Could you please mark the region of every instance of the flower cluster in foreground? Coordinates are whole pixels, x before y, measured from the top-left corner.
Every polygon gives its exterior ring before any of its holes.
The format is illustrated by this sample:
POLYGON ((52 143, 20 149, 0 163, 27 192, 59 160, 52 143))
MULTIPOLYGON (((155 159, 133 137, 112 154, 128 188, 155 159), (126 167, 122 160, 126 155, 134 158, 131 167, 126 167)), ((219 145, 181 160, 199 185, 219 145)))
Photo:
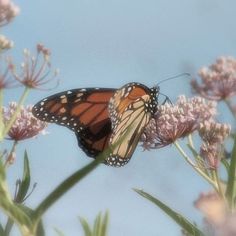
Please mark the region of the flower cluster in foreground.
POLYGON ((211 235, 215 235, 230 236, 236 235, 236 214, 234 213, 230 213, 230 212, 225 202, 217 193, 212 191, 213 192, 205 193, 201 193, 198 199, 194 202, 195 207, 203 213, 206 224, 206 226, 211 233, 211 235))
POLYGON ((216 113, 216 103, 211 101, 207 101, 203 98, 199 97, 195 97, 188 99, 184 96, 180 96, 177 101, 176 105, 166 104, 159 106, 158 110, 154 118, 150 120, 142 135, 141 140, 145 149, 158 148, 168 145, 174 142, 179 138, 185 137, 199 128, 200 124, 206 120, 211 120, 216 113))
POLYGON ((20 10, 19 7, 9 0, 0 0, 0 26, 3 26, 10 22, 16 15, 18 15, 20 10))
POLYGON ((204 67, 199 71, 199 75, 201 78, 201 84, 198 83, 197 80, 192 80, 191 84, 194 91, 204 97, 211 100, 223 100, 233 96, 236 95, 236 60, 232 57, 221 57, 217 59, 215 63, 208 67, 204 67))
MULTIPOLYGON (((26 107, 21 107, 16 119, 14 123, 10 129, 8 133, 8 136, 13 140, 18 141, 26 139, 31 138, 43 132, 47 125, 47 123, 39 120, 34 117, 31 112, 32 108, 32 106, 28 106, 26 107)), ((13 102, 11 102, 8 108, 4 107, 3 108, 3 120, 5 125, 9 122, 15 112, 17 108, 17 103, 13 102)))

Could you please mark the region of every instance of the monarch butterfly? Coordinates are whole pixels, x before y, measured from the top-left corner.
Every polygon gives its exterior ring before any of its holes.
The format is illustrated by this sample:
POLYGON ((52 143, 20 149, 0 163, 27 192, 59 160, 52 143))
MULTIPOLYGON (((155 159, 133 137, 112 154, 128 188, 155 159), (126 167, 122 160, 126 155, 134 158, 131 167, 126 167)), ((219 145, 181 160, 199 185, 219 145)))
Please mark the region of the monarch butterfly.
POLYGON ((141 135, 145 127, 148 123, 152 116, 156 113, 158 104, 157 99, 159 92, 159 87, 157 86, 150 89, 144 85, 139 83, 128 83, 119 89, 107 88, 86 88, 69 90, 48 97, 40 101, 33 107, 32 112, 35 117, 41 120, 58 124, 67 127, 73 131, 77 137, 78 144, 87 155, 94 158, 109 146, 115 144, 119 138, 123 136, 121 143, 115 147, 111 154, 104 161, 105 164, 118 167, 127 164, 131 157, 137 145, 141 135), (132 123, 132 132, 125 133, 132 123))

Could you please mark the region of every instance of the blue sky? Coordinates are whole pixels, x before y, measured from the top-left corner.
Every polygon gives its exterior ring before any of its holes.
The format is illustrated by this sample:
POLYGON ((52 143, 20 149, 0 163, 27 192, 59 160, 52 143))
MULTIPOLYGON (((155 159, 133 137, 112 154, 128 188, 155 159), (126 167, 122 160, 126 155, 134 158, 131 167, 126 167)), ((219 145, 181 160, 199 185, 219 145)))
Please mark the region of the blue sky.
MULTIPOLYGON (((60 68, 60 86, 52 91, 32 91, 26 102, 33 104, 42 98, 57 92, 73 88, 94 87, 111 87, 118 88, 128 82, 136 81, 151 87, 159 81, 183 72, 189 72, 196 77, 198 68, 213 63, 216 57, 223 55, 236 55, 236 31, 235 26, 236 18, 235 13, 236 3, 232 0, 181 0, 177 1, 163 0, 128 0, 108 0, 36 1, 15 1, 21 8, 21 14, 9 25, 2 29, 2 33, 14 40, 15 46, 11 53, 18 65, 22 58, 22 49, 27 48, 33 51, 37 43, 41 42, 52 51, 52 65, 56 68, 60 68)), ((44 218, 44 223, 48 235, 55 235, 54 226, 60 229, 67 235, 82 235, 82 229, 78 220, 78 216, 86 217, 92 223, 98 211, 110 210, 110 236, 130 235, 134 236, 181 235, 178 226, 156 207, 137 195, 131 188, 140 188, 154 195, 191 219, 197 222, 201 222, 201 215, 193 208, 193 202, 201 191, 205 191, 209 189, 208 185, 184 162, 172 146, 157 150, 143 152, 141 147, 138 147, 129 164, 122 168, 113 168, 102 165, 72 189, 47 212, 44 218)), ((23 150, 27 148, 29 155, 33 181, 38 183, 37 187, 27 203, 33 208, 60 182, 75 171, 91 161, 77 146, 77 142, 73 133, 65 128, 51 124, 48 128, 49 134, 45 136, 40 136, 36 139, 23 142, 19 147, 16 162, 10 169, 8 175, 9 183, 13 186, 14 181, 21 174, 23 150)), ((184 77, 161 84, 161 92, 168 95, 173 102, 181 94, 190 95, 189 80, 184 77)), ((6 91, 5 101, 15 100, 20 96, 22 89, 6 91)), ((220 118, 227 120, 225 114, 219 113, 220 118)))

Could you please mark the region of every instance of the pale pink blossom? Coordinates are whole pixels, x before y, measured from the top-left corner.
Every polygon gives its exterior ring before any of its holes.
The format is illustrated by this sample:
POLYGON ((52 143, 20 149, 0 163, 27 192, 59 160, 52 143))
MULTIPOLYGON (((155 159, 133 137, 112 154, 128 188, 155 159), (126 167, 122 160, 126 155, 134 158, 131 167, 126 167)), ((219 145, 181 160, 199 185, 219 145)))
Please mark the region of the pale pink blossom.
POLYGON ((209 230, 210 230, 211 234, 207 234, 205 235, 220 236, 232 236, 236 235, 236 214, 229 211, 227 205, 223 199, 215 192, 211 192, 207 193, 204 193, 200 194, 199 198, 196 200, 194 204, 197 209, 203 214, 206 225, 209 230))
POLYGON ((217 169, 219 166, 221 158, 222 152, 221 147, 217 144, 208 144, 203 142, 201 145, 200 149, 200 153, 199 153, 201 157, 202 157, 204 161, 204 165, 206 169, 217 169))
POLYGON ((227 213, 227 207, 223 199, 215 192, 210 192, 208 193, 201 193, 199 197, 195 202, 194 204, 196 208, 202 212, 205 217, 205 218, 209 224, 216 226, 218 226, 224 223, 227 213))
MULTIPOLYGON (((14 123, 10 129, 8 133, 9 138, 13 140, 18 141, 34 137, 40 133, 46 128, 47 124, 48 123, 39 120, 35 118, 32 114, 31 109, 32 111, 32 106, 28 106, 24 107, 21 107, 20 111, 14 123)), ((17 103, 13 102, 11 102, 7 108, 3 106, 3 120, 5 125, 8 123, 16 110, 17 106, 17 103)))
POLYGON ((212 120, 212 121, 205 120, 205 121, 201 123, 199 129, 198 128, 199 134, 200 136, 205 143, 213 144, 214 143, 222 144, 227 137, 229 136, 231 128, 230 125, 216 122, 212 120))
POLYGON ((198 130, 199 134, 203 141, 200 148, 200 156, 205 160, 207 167, 213 169, 217 169, 219 166, 222 154, 221 146, 225 139, 229 136, 230 132, 230 126, 231 125, 218 123, 212 120, 213 121, 207 121, 207 120, 202 123, 201 123, 199 128, 198 130))
POLYGON ((195 97, 188 99, 184 96, 180 96, 177 101, 175 105, 166 104, 159 106, 154 118, 152 118, 142 134, 141 139, 144 148, 148 149, 153 148, 159 148, 165 146, 174 142, 178 139, 186 136, 198 129, 200 124, 205 120, 210 120, 216 113, 216 103, 211 101, 207 101, 200 97, 195 97))
POLYGON ((9 23, 15 16, 19 14, 20 10, 20 8, 12 2, 9 0, 0 0, 0 26, 3 26, 9 23))
POLYGON ((201 78, 201 83, 198 83, 197 80, 192 80, 191 84, 194 91, 204 97, 208 99, 219 101, 217 100, 223 100, 236 95, 236 59, 232 57, 219 57, 215 63, 208 67, 204 67, 199 71, 199 75, 201 78))

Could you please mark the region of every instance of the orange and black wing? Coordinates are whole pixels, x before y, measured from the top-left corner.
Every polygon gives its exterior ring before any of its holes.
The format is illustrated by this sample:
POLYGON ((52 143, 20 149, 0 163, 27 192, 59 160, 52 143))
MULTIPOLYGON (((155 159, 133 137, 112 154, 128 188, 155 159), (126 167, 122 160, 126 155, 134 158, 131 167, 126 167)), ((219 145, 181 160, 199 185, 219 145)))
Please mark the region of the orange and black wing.
POLYGON ((112 134, 109 143, 115 147, 110 155, 106 160, 108 165, 117 166, 122 166, 126 164, 130 159, 139 141, 141 135, 145 127, 148 123, 152 116, 156 111, 157 102, 156 99, 156 95, 157 91, 156 88, 150 89, 144 85, 136 83, 130 83, 117 90, 110 100, 109 107, 109 112, 112 123, 112 134))
POLYGON ((109 117, 108 108, 109 101, 116 90, 115 89, 97 88, 88 88, 86 89, 75 89, 59 93, 46 98, 37 103, 32 110, 33 115, 37 118, 43 121, 54 123, 65 126, 74 131, 77 137, 79 145, 88 156, 95 157, 107 147, 108 145, 112 130, 111 129, 111 121, 109 117))

